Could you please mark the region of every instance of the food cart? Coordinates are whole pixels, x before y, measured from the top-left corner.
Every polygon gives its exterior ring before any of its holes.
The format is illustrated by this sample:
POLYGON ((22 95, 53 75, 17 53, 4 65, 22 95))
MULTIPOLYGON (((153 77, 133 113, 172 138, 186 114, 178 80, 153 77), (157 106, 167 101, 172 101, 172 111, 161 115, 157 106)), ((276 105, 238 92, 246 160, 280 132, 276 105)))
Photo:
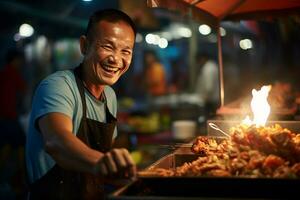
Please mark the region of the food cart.
MULTIPOLYGON (((250 177, 241 177, 231 176, 225 177, 203 176, 167 176, 151 176, 140 173, 138 179, 110 195, 108 199, 228 199, 232 198, 255 199, 287 199, 298 195, 298 189, 300 182, 300 178, 294 178, 250 177)), ((259 19, 264 17, 288 15, 300 13, 300 1, 286 0, 200 0, 149 0, 148 5, 152 7, 161 7, 178 10, 184 14, 188 14, 194 18, 205 22, 215 27, 219 27, 221 21, 226 20, 255 19, 259 19)), ((194 161, 200 156, 190 150, 195 141, 194 139, 191 143, 186 143, 170 154, 160 159, 149 167, 149 170, 157 168, 164 169, 168 172, 181 166, 185 163, 189 163, 194 161)), ((220 75, 220 89, 221 107, 224 107, 224 94, 223 71, 221 37, 218 31, 218 55, 220 75)), ((283 127, 291 130, 296 133, 299 131, 300 123, 296 121, 293 122, 280 121, 276 122, 269 122, 279 124, 283 127)), ((212 121, 222 130, 229 133, 229 129, 236 122, 222 121, 212 121)), ((208 136, 213 137, 215 141, 222 140, 223 134, 208 127, 208 136)))
MULTIPOLYGON (((299 151, 296 156, 297 160, 293 166, 288 168, 286 164, 281 163, 277 169, 273 171, 273 175, 267 173, 263 174, 255 173, 261 170, 263 171, 274 164, 279 157, 273 155, 269 155, 261 160, 259 157, 263 154, 255 154, 258 152, 252 149, 239 152, 238 156, 233 155, 232 159, 225 160, 225 165, 220 158, 220 155, 214 143, 207 143, 202 146, 204 151, 210 148, 212 149, 212 154, 203 154, 201 150, 196 152, 194 147, 201 148, 201 144, 197 144, 197 140, 202 139, 215 141, 218 143, 217 148, 222 146, 222 142, 229 140, 224 135, 214 129, 209 129, 208 136, 200 136, 190 143, 184 144, 172 153, 163 157, 144 170, 139 172, 137 180, 134 181, 111 194, 109 199, 162 199, 166 200, 171 199, 232 199, 236 198, 241 199, 288 199, 293 198, 298 195, 298 189, 300 184, 299 155, 299 151), (243 160, 242 165, 237 171, 234 170, 227 174, 228 167, 225 171, 219 169, 224 169, 223 166, 229 164, 231 169, 236 167, 234 165, 239 159, 243 160), (240 159, 245 155, 249 154, 254 153, 249 160, 240 159), (297 168, 296 173, 290 173, 297 168), (254 164, 255 168, 248 168, 254 164), (262 163, 257 165, 259 159, 262 163), (216 159, 218 161, 210 161, 216 159)), ((291 130, 300 130, 299 122, 281 122, 269 122, 268 126, 272 123, 278 124, 291 130)), ((234 121, 224 122, 208 121, 218 124, 218 127, 226 132, 238 122, 234 121)), ((280 145, 271 148, 276 151, 283 147, 282 152, 286 152, 284 147, 280 145)), ((259 144, 264 137, 250 141, 260 141, 251 144, 259 144)), ((230 156, 230 150, 226 149, 225 154, 230 156)), ((278 135, 282 136, 282 129, 278 135)), ((268 142, 264 146, 269 147, 268 142)), ((300 147, 299 142, 296 148, 300 147)), ((290 156, 295 156, 292 152, 290 156)), ((249 135, 255 135, 250 132, 249 135)))

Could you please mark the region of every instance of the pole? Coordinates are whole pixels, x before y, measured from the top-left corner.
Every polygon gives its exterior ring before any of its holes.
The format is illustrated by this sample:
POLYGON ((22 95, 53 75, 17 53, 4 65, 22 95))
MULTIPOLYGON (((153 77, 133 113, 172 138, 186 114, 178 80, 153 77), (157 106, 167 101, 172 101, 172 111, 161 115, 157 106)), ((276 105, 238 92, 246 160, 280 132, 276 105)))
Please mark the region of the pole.
POLYGON ((221 103, 220 107, 223 107, 224 105, 224 79, 223 68, 222 51, 221 33, 220 30, 220 22, 219 25, 217 27, 217 37, 218 53, 219 70, 219 78, 220 94, 220 103, 221 103))

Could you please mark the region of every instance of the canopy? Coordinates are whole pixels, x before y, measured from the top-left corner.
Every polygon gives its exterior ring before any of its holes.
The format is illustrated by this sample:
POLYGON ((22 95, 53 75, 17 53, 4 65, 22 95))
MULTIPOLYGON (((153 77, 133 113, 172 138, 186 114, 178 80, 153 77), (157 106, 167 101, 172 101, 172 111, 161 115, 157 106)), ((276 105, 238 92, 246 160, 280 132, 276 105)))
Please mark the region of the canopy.
POLYGON ((161 7, 179 11, 186 15, 191 15, 193 19, 199 20, 205 22, 210 25, 214 26, 218 26, 220 21, 229 20, 238 20, 255 19, 266 18, 276 16, 282 16, 287 15, 300 14, 300 0, 148 0, 148 7, 161 7))

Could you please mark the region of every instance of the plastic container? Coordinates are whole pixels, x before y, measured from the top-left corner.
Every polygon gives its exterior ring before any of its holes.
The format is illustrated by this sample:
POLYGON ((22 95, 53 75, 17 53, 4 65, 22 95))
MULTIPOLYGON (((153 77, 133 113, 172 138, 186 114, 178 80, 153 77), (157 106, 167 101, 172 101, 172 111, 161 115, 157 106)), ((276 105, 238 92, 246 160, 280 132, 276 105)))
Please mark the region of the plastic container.
POLYGON ((185 140, 190 139, 194 137, 195 137, 196 130, 196 126, 197 126, 196 122, 191 120, 177 120, 172 123, 172 128, 173 138, 177 140, 185 140))

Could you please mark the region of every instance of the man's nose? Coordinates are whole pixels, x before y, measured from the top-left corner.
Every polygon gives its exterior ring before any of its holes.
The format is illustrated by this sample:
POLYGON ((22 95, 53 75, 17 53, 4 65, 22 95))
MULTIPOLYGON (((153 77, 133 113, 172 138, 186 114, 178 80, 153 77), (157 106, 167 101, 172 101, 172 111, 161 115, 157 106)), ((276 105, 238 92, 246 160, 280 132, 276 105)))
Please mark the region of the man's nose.
POLYGON ((110 55, 108 60, 109 60, 110 63, 118 64, 122 63, 122 57, 117 53, 113 53, 115 54, 110 55))

